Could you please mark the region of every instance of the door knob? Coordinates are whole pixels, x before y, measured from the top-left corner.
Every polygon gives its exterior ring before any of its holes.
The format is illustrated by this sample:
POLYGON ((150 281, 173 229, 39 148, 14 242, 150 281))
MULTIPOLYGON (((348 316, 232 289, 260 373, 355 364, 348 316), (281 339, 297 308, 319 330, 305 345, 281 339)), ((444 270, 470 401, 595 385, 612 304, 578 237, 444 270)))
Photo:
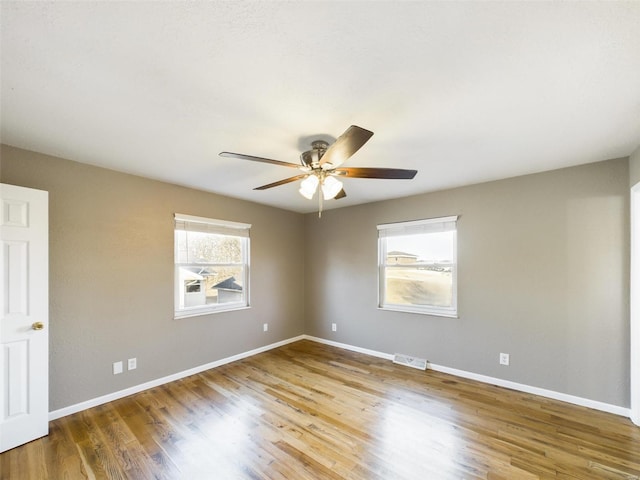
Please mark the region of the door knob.
POLYGON ((32 324, 32 329, 35 330, 40 330, 44 329, 44 324, 41 322, 36 322, 32 324))

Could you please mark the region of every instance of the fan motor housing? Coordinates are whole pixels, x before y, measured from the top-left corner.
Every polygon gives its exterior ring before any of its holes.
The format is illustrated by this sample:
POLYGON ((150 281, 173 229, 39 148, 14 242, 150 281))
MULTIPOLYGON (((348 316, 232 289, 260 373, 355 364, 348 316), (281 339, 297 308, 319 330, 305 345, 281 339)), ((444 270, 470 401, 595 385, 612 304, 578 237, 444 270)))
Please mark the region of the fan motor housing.
POLYGON ((311 143, 311 150, 306 151, 301 154, 300 158, 302 165, 314 169, 319 168, 319 164, 320 160, 326 151, 329 145, 326 141, 320 140, 316 140, 311 143))

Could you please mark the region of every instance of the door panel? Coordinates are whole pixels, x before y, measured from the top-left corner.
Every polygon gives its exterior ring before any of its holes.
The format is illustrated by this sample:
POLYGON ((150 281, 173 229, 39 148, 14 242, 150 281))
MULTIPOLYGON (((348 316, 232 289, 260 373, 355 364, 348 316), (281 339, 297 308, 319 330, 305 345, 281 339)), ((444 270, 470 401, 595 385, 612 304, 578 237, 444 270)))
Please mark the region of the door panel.
POLYGON ((28 374, 28 341, 21 341, 3 345, 5 361, 7 362, 6 369, 7 378, 6 379, 7 392, 8 394, 5 419, 14 418, 20 415, 28 414, 28 400, 27 396, 28 374))
POLYGON ((28 260, 28 242, 3 242, 4 246, 4 259, 6 272, 5 276, 6 282, 5 288, 6 294, 6 301, 5 318, 14 315, 28 315, 28 304, 27 300, 28 296, 28 272, 27 268, 28 260))
POLYGON ((47 434, 48 430, 48 204, 48 192, 1 184, 0 189, 0 372, 0 452, 7 450, 47 434))

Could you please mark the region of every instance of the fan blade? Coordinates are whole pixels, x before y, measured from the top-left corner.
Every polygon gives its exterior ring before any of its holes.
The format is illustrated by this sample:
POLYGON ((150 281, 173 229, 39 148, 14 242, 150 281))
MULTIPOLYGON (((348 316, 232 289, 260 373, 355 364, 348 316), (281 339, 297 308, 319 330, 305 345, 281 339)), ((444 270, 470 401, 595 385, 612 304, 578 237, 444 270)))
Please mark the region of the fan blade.
POLYGON ((265 158, 242 154, 230 152, 220 152, 219 156, 231 158, 235 158, 273 164, 283 166, 299 169, 305 168, 302 165, 265 158))
POLYGON ((373 132, 354 125, 352 125, 327 149, 319 162, 321 166, 329 162, 334 168, 340 165, 358 151, 372 136, 373 132))
POLYGON ((282 180, 265 185, 258 187, 254 188, 254 190, 263 190, 275 187, 296 181, 296 180, 300 180, 308 176, 307 174, 303 174, 299 175, 282 180))
POLYGON ((339 193, 334 197, 335 200, 343 198, 347 196, 345 190, 343 189, 341 189, 339 193))
POLYGON ((335 170, 336 175, 345 176, 356 178, 392 179, 413 179, 417 173, 417 170, 412 170, 391 168, 387 168, 348 167, 335 170))

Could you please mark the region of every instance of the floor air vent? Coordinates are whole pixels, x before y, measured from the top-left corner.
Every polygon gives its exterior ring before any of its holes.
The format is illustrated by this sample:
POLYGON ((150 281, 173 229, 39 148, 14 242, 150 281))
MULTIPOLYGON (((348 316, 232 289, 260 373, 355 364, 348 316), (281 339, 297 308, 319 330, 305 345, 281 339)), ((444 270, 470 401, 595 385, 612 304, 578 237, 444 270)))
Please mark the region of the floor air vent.
POLYGON ((427 360, 403 354, 394 354, 393 362, 399 364, 403 365, 422 370, 426 370, 427 364, 427 360))

